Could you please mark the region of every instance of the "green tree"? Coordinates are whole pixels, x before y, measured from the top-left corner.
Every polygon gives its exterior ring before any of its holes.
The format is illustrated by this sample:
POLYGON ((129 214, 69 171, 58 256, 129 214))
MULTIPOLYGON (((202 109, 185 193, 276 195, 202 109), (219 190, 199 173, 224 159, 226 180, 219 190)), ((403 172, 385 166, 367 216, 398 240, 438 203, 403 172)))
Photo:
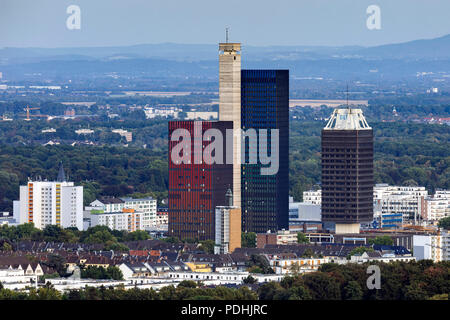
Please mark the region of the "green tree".
POLYGON ((373 252, 374 250, 373 248, 369 247, 357 247, 350 251, 351 252, 347 255, 347 259, 349 259, 354 255, 360 255, 366 252, 373 252))
POLYGON ((256 246, 256 233, 252 232, 243 232, 241 235, 241 246, 244 248, 255 248, 256 246))
POLYGON ((243 283, 246 284, 253 284, 257 283, 257 279, 256 279, 250 275, 249 276, 243 279, 243 283))
POLYGON ((442 229, 450 230, 450 217, 447 217, 440 219, 438 224, 439 228, 444 228, 442 229))
POLYGON ((61 277, 67 276, 66 271, 66 262, 64 257, 60 255, 56 254, 50 254, 47 259, 48 260, 44 263, 49 267, 55 269, 61 277))
POLYGON ((297 234, 297 242, 300 243, 306 244, 309 243, 309 240, 305 234, 301 232, 300 232, 298 233, 297 234))
POLYGON ((326 273, 318 272, 304 274, 303 279, 305 286, 310 290, 313 300, 339 300, 341 297, 339 285, 337 281, 332 277, 326 273))
POLYGON ((345 300, 361 300, 363 296, 363 291, 361 287, 357 281, 351 280, 345 287, 343 296, 345 300))
POLYGON ((178 287, 191 288, 195 288, 197 287, 197 283, 195 281, 189 280, 185 280, 181 281, 178 285, 178 287))
POLYGON ((147 231, 141 230, 136 230, 136 231, 128 233, 125 237, 126 241, 135 241, 146 240, 150 238, 150 236, 147 231))
POLYGON ((206 241, 201 241, 200 244, 199 249, 207 253, 213 254, 214 253, 215 241, 213 240, 204 240, 206 241))
POLYGON ((306 248, 303 253, 302 256, 304 258, 312 258, 314 255, 314 253, 312 249, 310 248, 306 248))
POLYGON ((385 245, 392 246, 394 242, 392 238, 391 237, 386 235, 387 236, 376 236, 376 237, 372 239, 368 239, 368 244, 373 245, 385 245))
POLYGON ((4 241, 0 249, 1 251, 5 252, 9 252, 13 250, 12 246, 6 241, 4 241))

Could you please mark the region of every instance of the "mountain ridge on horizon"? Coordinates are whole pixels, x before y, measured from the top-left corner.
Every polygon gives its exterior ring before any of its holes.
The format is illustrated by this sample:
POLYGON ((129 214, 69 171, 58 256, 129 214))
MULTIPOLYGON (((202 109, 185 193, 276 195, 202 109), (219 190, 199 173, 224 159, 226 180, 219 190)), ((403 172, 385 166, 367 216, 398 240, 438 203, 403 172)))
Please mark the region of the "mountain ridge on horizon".
MULTIPOLYGON (((264 46, 244 45, 245 53, 249 59, 257 59, 263 54, 267 54, 272 58, 281 59, 324 58, 353 56, 351 57, 374 58, 450 58, 450 33, 446 35, 430 39, 419 39, 410 41, 374 46, 319 46, 297 45, 268 45, 264 46)), ((125 58, 157 58, 181 60, 208 60, 215 59, 217 54, 217 44, 187 44, 167 42, 155 44, 139 44, 120 46, 74 47, 41 48, 37 47, 8 47, 0 48, 0 59, 5 60, 23 58, 55 58, 59 60, 64 56, 71 60, 70 56, 87 59, 95 59, 112 57, 121 55, 125 58)))

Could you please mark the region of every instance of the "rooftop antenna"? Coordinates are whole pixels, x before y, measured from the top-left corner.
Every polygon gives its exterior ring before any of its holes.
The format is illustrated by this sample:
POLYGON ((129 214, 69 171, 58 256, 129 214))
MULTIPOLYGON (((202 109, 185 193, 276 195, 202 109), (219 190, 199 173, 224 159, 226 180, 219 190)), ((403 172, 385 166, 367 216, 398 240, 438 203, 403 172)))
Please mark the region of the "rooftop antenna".
POLYGON ((347 108, 350 109, 349 102, 349 94, 348 83, 347 83, 346 98, 346 100, 347 108))
POLYGON ((227 27, 226 30, 226 43, 228 43, 229 35, 228 37, 229 33, 229 27, 227 27))

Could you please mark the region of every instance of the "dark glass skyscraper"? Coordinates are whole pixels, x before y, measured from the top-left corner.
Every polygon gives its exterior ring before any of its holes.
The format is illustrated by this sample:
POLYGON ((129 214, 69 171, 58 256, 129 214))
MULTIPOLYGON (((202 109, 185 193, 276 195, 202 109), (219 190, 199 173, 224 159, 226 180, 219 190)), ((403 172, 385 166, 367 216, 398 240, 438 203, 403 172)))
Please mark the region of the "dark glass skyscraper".
MULTIPOLYGON (((278 157, 279 163, 278 172, 273 175, 261 175, 261 169, 262 165, 259 160, 256 164, 241 164, 241 196, 242 218, 242 231, 263 233, 269 230, 274 231, 282 229, 288 229, 289 163, 289 70, 241 70, 241 127, 244 132, 249 129, 255 129, 259 134, 261 129, 268 129, 268 150, 271 150, 270 141, 270 129, 279 129, 279 153, 278 157)), ((258 138, 257 147, 250 148, 246 137, 247 142, 241 157, 245 157, 247 163, 251 154, 258 154, 260 138, 258 138)))
POLYGON ((224 138, 224 144, 226 144, 226 130, 233 128, 233 121, 169 121, 169 128, 169 206, 168 210, 169 216, 169 235, 182 240, 189 239, 202 241, 203 240, 215 240, 215 207, 229 205, 226 196, 226 191, 233 188, 232 170, 234 166, 226 163, 226 148, 223 149, 223 164, 216 163, 212 164, 205 163, 204 159, 198 164, 195 160, 196 149, 195 144, 200 143, 199 154, 212 142, 201 139, 207 129, 218 129, 224 138), (172 158, 172 149, 181 142, 170 140, 175 129, 184 129, 188 131, 191 137, 190 146, 189 163, 175 163, 172 158))

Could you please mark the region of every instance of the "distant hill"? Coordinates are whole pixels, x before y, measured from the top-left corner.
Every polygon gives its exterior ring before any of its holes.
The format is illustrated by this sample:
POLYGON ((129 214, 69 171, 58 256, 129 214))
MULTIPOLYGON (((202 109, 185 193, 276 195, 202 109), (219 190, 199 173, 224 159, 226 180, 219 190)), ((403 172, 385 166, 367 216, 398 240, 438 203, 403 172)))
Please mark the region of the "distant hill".
POLYGON ((439 38, 419 40, 396 44, 385 45, 357 50, 353 53, 361 54, 363 57, 378 58, 382 58, 403 59, 407 58, 412 59, 446 59, 450 58, 450 34, 439 38))
MULTIPOLYGON (((146 58, 183 61, 217 60, 217 44, 186 44, 163 43, 159 44, 145 44, 129 46, 103 47, 46 48, 0 48, 0 64, 39 62, 43 60, 79 60, 106 59, 110 60, 119 59, 135 59, 146 58)), ((247 46, 243 43, 244 58, 249 61, 268 60, 317 60, 335 58, 406 59, 450 59, 450 34, 439 38, 423 40, 418 40, 402 43, 370 47, 347 46, 341 47, 313 46, 247 46)))

